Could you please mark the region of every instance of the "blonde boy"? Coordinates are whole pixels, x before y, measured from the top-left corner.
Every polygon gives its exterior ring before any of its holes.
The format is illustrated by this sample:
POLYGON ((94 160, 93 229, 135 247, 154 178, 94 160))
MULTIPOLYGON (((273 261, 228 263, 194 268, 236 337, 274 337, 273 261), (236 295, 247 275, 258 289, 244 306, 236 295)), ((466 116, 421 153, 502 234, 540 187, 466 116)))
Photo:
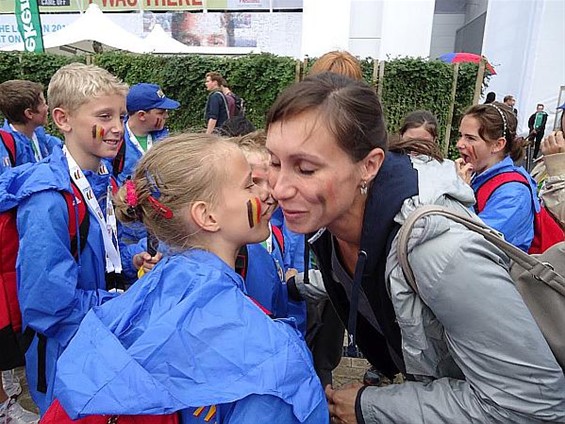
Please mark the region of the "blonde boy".
POLYGON ((12 207, 17 206, 17 227, 19 235, 19 250, 16 268, 18 283, 18 296, 23 319, 24 338, 29 345, 26 354, 26 371, 31 395, 42 415, 52 402, 53 383, 56 371, 56 361, 74 334, 85 314, 93 307, 101 304, 115 295, 106 291, 108 275, 118 275, 123 270, 117 239, 117 228, 112 206, 110 176, 100 160, 115 156, 122 138, 127 86, 105 70, 95 66, 75 63, 60 68, 53 76, 48 88, 52 118, 64 137, 66 146, 54 150, 47 160, 41 163, 12 169, 0 178, 0 204, 5 205, 3 197, 8 195, 12 207), (63 192, 74 193, 74 206, 77 217, 81 210, 87 216, 83 219, 79 218, 81 236, 71 237, 70 210, 63 192))

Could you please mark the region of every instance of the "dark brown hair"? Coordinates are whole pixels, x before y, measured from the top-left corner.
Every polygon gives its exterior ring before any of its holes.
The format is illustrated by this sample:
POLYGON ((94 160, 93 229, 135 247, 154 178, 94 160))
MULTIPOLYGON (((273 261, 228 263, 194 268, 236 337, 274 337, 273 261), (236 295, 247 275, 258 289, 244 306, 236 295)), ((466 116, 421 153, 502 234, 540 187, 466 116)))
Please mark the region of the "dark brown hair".
POLYGON ((404 119, 402 126, 400 130, 400 135, 403 136, 405 132, 411 129, 423 127, 433 138, 435 140, 438 136, 438 123, 436 117, 430 112, 426 110, 418 110, 408 114, 404 119))
POLYGON ((224 79, 220 73, 216 72, 208 72, 205 76, 210 78, 211 81, 213 81, 217 82, 218 86, 222 86, 224 79))
POLYGON ((479 124, 479 136, 489 144, 493 143, 499 138, 504 137, 506 141, 504 152, 509 155, 515 162, 523 157, 525 140, 521 137, 516 137, 517 125, 517 119, 514 113, 507 105, 498 102, 494 102, 490 104, 475 105, 471 107, 465 112, 464 116, 470 116, 478 120, 479 124))
POLYGON ((5 117, 10 123, 21 124, 26 124, 28 120, 25 116, 24 112, 28 108, 37 113, 40 102, 40 97, 43 92, 43 87, 40 83, 24 80, 9 80, 0 84, 0 110, 5 117))
POLYGON ((375 148, 380 148, 386 151, 387 143, 387 135, 381 105, 375 92, 366 84, 332 72, 326 72, 309 76, 302 81, 292 85, 281 93, 267 114, 266 127, 267 133, 271 124, 286 121, 309 111, 317 111, 319 119, 325 123, 328 129, 335 137, 340 148, 355 162, 362 160, 375 148))

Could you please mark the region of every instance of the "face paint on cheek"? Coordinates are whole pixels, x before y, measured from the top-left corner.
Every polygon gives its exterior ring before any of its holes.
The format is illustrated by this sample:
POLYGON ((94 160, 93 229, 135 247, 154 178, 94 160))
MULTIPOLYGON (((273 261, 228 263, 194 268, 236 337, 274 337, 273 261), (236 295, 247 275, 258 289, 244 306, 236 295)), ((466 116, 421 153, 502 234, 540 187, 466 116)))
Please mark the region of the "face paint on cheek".
POLYGON ((161 129, 163 126, 163 119, 161 118, 157 118, 156 120, 155 127, 159 129, 161 129))
POLYGON ((105 134, 105 131, 103 127, 99 125, 96 124, 92 126, 92 136, 94 139, 101 140, 105 134))
POLYGON ((477 160, 477 156, 475 148, 475 146, 469 146, 469 154, 470 158, 472 161, 476 161, 477 160))
POLYGON ((259 223, 261 216, 261 202, 259 198, 255 197, 247 201, 247 205, 248 221, 250 228, 252 228, 259 223))

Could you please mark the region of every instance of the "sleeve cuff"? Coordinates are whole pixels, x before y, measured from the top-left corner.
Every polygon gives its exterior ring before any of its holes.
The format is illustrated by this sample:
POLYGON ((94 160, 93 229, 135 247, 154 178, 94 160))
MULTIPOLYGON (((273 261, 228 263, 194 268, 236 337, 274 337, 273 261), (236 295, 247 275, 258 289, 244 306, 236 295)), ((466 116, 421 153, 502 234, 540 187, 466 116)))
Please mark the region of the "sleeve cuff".
POLYGON ((358 391, 357 396, 355 402, 355 412, 357 424, 366 424, 364 419, 363 416, 361 404, 361 398, 363 393, 368 386, 364 386, 358 391))

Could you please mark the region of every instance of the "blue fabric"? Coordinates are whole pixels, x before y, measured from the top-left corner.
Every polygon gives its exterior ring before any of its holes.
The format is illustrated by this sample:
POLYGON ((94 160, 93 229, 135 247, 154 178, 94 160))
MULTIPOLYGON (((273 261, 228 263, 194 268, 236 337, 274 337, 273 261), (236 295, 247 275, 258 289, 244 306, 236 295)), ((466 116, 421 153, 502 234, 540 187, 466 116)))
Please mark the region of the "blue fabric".
MULTIPOLYGON (((287 228, 287 227, 283 220, 282 230, 285 243, 285 254, 284 259, 285 269, 293 268, 300 272, 304 272, 304 256, 305 242, 304 235, 293 232, 287 228)), ((307 305, 305 301, 297 301, 289 298, 288 305, 288 313, 289 317, 293 317, 296 321, 298 328, 305 337, 307 326, 307 305)), ((309 265, 309 269, 313 268, 309 265)))
POLYGON ((11 163, 9 153, 3 142, 0 141, 0 175, 6 170, 10 168, 11 168, 11 163))
POLYGON ((257 301, 265 308, 276 318, 288 318, 288 295, 285 280, 285 271, 282 254, 279 246, 275 239, 274 235, 271 235, 271 240, 273 244, 273 251, 270 255, 265 247, 260 243, 247 246, 248 252, 248 266, 245 280, 245 284, 248 294, 257 301))
MULTIPOLYGON (((47 337, 46 368, 47 394, 37 392, 38 370, 37 337, 26 353, 26 373, 32 397, 43 415, 53 398, 53 384, 55 376, 57 359, 74 334, 79 324, 89 309, 115 296, 105 291, 105 263, 102 233, 97 220, 91 215, 86 245, 82 246, 78 263, 71 254, 68 224, 68 210, 61 191, 72 192, 67 162, 61 150, 56 147, 50 156, 39 163, 30 163, 11 169, 0 176, 0 213, 17 206, 17 225, 20 244, 16 267, 19 299, 24 329, 29 327, 47 337)), ((109 175, 98 175, 86 170, 85 175, 90 183, 103 211, 106 205, 105 199, 109 180, 109 175)))
MULTIPOLYGON (((8 132, 9 132, 14 136, 16 144, 16 166, 27 163, 35 163, 36 161, 33 148, 31 144, 32 142, 27 136, 17 131, 14 131, 7 120, 4 120, 3 129, 8 132)), ((55 147, 62 147, 62 142, 60 139, 45 132, 44 127, 37 127, 34 132, 38 139, 39 148, 43 158, 45 158, 50 155, 55 147)))
POLYGON ((228 118, 228 112, 226 108, 227 104, 221 91, 213 91, 208 97, 205 110, 205 116, 206 126, 210 119, 216 119, 216 128, 220 128, 228 118))
MULTIPOLYGON (((276 397, 292 407, 278 410, 276 423, 328 423, 328 413, 324 393, 312 365, 310 354, 297 332, 289 325, 269 318, 244 294, 243 279, 214 254, 198 250, 193 250, 165 258, 124 294, 87 314, 75 336, 59 360, 55 395, 72 418, 93 414, 162 414, 188 409, 183 414, 187 416, 200 406, 223 405, 223 412, 239 407, 239 401, 249 397, 245 411, 257 411, 254 421, 263 422, 263 395, 276 397)), ((234 420, 216 422, 247 422, 234 420)))
POLYGON ((479 216, 485 223, 503 234, 506 241, 525 251, 529 249, 534 236, 534 214, 540 210, 540 206, 537 196, 537 190, 535 182, 523 168, 515 166, 511 158, 507 156, 506 158, 472 179, 471 185, 476 194, 479 187, 494 176, 504 172, 516 171, 523 175, 530 183, 530 187, 518 182, 507 183, 495 190, 479 216))

